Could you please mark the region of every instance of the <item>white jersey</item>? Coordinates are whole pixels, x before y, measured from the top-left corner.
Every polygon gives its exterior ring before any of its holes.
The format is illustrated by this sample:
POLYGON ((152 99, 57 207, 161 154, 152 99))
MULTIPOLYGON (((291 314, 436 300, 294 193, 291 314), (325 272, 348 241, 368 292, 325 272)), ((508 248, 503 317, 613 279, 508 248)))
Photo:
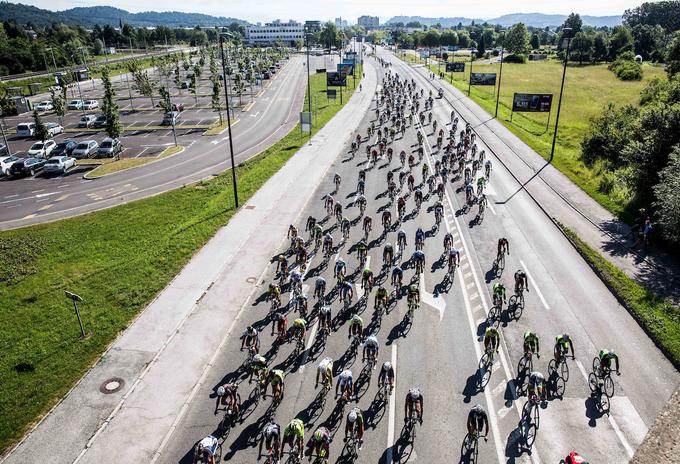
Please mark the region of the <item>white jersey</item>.
POLYGON ((368 337, 367 338, 365 342, 365 346, 377 349, 378 347, 378 342, 377 338, 373 335, 372 335, 368 337))
POLYGON ((318 368, 319 372, 323 374, 327 369, 329 366, 329 364, 332 368, 333 359, 329 357, 325 357, 319 364, 318 368))

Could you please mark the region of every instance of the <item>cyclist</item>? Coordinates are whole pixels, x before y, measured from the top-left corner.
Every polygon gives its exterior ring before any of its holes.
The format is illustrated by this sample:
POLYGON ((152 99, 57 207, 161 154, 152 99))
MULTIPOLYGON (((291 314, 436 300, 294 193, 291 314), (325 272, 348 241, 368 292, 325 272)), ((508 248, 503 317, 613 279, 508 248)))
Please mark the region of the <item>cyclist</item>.
POLYGON ((348 339, 353 336, 357 336, 362 340, 363 336, 364 323, 361 317, 356 314, 351 317, 349 324, 348 333, 348 339))
POLYGON ((348 414, 346 424, 344 441, 346 442, 351 434, 356 433, 356 437, 359 445, 358 448, 360 450, 363 443, 364 425, 364 420, 362 412, 360 408, 354 407, 348 414))
POLYGON ((434 212, 437 224, 438 223, 442 220, 443 215, 443 206, 441 202, 437 201, 434 207, 434 212))
POLYGON ((401 195, 398 199, 397 204, 398 213, 400 218, 402 217, 405 211, 405 198, 402 196, 401 195))
POLYGON ((414 284, 410 284, 408 288, 408 294, 407 299, 409 304, 413 303, 414 301, 417 305, 420 301, 420 297, 418 285, 414 284))
POLYGON ((474 192, 474 188, 472 184, 472 182, 467 182, 465 186, 466 199, 466 203, 469 204, 472 200, 472 199, 474 192))
POLYGON ((342 258, 338 258, 338 259, 335 264, 334 269, 334 278, 338 278, 340 280, 344 280, 346 269, 346 263, 342 258))
POLYGON ((334 182, 336 187, 336 191, 340 189, 339 188, 341 183, 341 176, 337 173, 335 173, 334 176, 334 182))
POLYGON ((508 238, 503 237, 498 240, 498 244, 497 259, 500 259, 501 256, 507 253, 508 255, 510 254, 509 249, 509 243, 507 239, 508 238))
POLYGON ((365 209, 367 201, 364 195, 362 194, 360 194, 357 199, 355 203, 359 205, 362 215, 365 209))
POLYGON ((383 363, 378 379, 378 386, 379 388, 386 383, 392 388, 394 387, 395 374, 393 366, 390 362, 387 361, 383 363))
POLYGON ((483 191, 486 184, 486 177, 482 176, 480 176, 477 180, 477 195, 480 195, 483 191))
POLYGON ((352 283, 347 281, 343 281, 341 284, 340 289, 340 295, 343 301, 344 302, 348 303, 352 301, 354 292, 352 283))
POLYGON ((372 226, 372 218, 369 216, 365 216, 363 220, 363 229, 364 231, 366 236, 368 236, 371 230, 372 226))
POLYGON ((522 269, 518 269, 514 275, 515 285, 515 294, 519 295, 522 292, 526 289, 527 293, 529 291, 529 287, 528 282, 527 275, 522 269))
POLYGON ((332 375, 333 359, 329 357, 325 357, 319 364, 316 376, 315 389, 317 388, 319 383, 319 379, 321 378, 322 384, 328 383, 332 388, 332 375))
POLYGON ((286 275, 288 272, 288 263, 286 258, 285 255, 281 254, 279 255, 278 255, 276 272, 279 273, 279 271, 282 275, 286 275))
POLYGON ((314 453, 318 456, 322 455, 321 454, 322 447, 324 451, 323 456, 327 463, 328 462, 330 449, 330 445, 332 438, 330 431, 324 426, 319 426, 311 438, 309 445, 309 450, 310 458, 311 460, 311 454, 314 453))
POLYGON ((313 238, 314 238, 317 245, 318 247, 319 242, 321 242, 323 235, 323 227, 319 224, 318 223, 314 226, 313 233, 313 238))
POLYGON ((323 242, 323 246, 322 250, 325 255, 327 253, 330 254, 333 248, 333 242, 334 240, 332 234, 329 232, 327 232, 324 237, 323 242))
POLYGON ((277 313, 275 317, 274 317, 272 321, 272 325, 271 336, 273 336, 276 327, 277 337, 278 341, 282 340, 285 335, 287 331, 287 326, 288 322, 287 318, 286 313, 277 313))
POLYGON ((341 225, 342 232, 344 237, 348 237, 350 232, 351 223, 349 219, 347 217, 343 217, 341 225))
POLYGON ((247 347, 250 351, 251 350, 255 353, 257 353, 259 349, 259 344, 258 331, 252 326, 248 326, 242 337, 241 352, 247 347))
POLYGON ((293 322, 291 329, 291 337, 298 340, 303 341, 305 337, 306 333, 306 327, 307 323, 304 318, 296 318, 293 322))
POLYGON ((451 233, 447 232, 444 236, 443 241, 443 247, 445 251, 445 252, 451 248, 453 244, 453 238, 451 233))
POLYGON ((216 415, 218 411, 220 403, 228 410, 233 407, 235 416, 238 416, 239 412, 240 405, 238 404, 237 397, 238 383, 227 383, 218 387, 216 392, 217 396, 216 401, 214 414, 216 415))
POLYGON ((492 326, 486 328, 485 333, 484 340, 484 344, 485 352, 491 351, 494 352, 498 352, 499 342, 500 335, 498 330, 492 326))
POLYGON ((487 178, 490 178, 490 174, 492 167, 492 163, 490 159, 488 159, 485 163, 485 174, 487 178))
POLYGON ((423 230, 419 226, 415 234, 416 250, 420 249, 423 247, 425 235, 423 230))
POLYGON ((329 333, 331 330, 332 319, 331 314, 331 310, 330 306, 324 305, 319 310, 319 330, 327 330, 329 333))
POLYGON ((361 261, 362 257, 365 259, 367 255, 368 249, 368 245, 367 245, 365 240, 362 238, 357 244, 357 252, 360 259, 361 261))
POLYGON ((292 448, 297 447, 299 455, 298 456, 301 460, 303 456, 304 436, 304 424, 302 420, 295 418, 285 428, 283 434, 283 439, 281 443, 281 450, 280 455, 284 455, 284 450, 286 443, 292 448))
POLYGON ((376 308, 380 302, 383 306, 383 308, 386 308, 388 303, 388 293, 384 286, 381 285, 377 290, 374 299, 374 305, 376 308))
POLYGON ((258 454, 258 460, 262 455, 261 451, 264 444, 268 453, 274 452, 274 457, 278 458, 279 449, 281 445, 280 441, 281 435, 281 430, 279 425, 274 422, 270 422, 265 428, 262 434, 259 445, 258 454))
POLYGON ((373 285, 373 273, 371 269, 367 267, 365 267, 362 272, 362 289, 367 289, 365 290, 370 291, 372 289, 373 285))
POLYGON ((449 267, 454 266, 458 266, 460 263, 460 252, 457 248, 453 247, 450 247, 448 251, 448 263, 449 267))
MULTIPOLYGON (((378 355, 379 351, 379 344, 376 336, 373 334, 367 337, 363 347, 362 358, 362 362, 366 360, 366 359, 370 360, 375 361, 378 355)), ((375 369, 375 365, 373 368, 375 369)))
POLYGON ((532 352, 536 354, 537 358, 541 358, 539 353, 540 349, 539 338, 536 333, 531 330, 527 330, 523 335, 523 344, 524 354, 531 350, 532 352))
POLYGON ((401 228, 398 232, 397 237, 397 242, 400 253, 402 253, 406 246, 407 246, 406 237, 406 232, 402 229, 401 228))
POLYGON ((325 294, 326 288, 326 279, 321 276, 320 276, 316 279, 315 284, 315 288, 313 296, 317 298, 323 298, 325 294))
POLYGON ((391 213, 389 210, 385 210, 382 214, 382 223, 385 230, 389 230, 389 229, 391 225, 391 213))
POLYGON ((294 301, 296 309, 299 311, 301 317, 306 317, 308 306, 308 298, 307 294, 301 293, 295 297, 294 301))
POLYGON ((567 356, 571 350, 572 355, 572 359, 575 359, 575 355, 574 350, 573 343, 570 337, 567 333, 563 333, 565 334, 558 335, 555 340, 556 340, 554 347, 554 356, 556 361, 563 357, 567 356))
POLYGON ((394 251, 393 247, 391 243, 387 243, 384 248, 383 253, 383 263, 385 267, 390 265, 392 263, 394 256, 394 251))
POLYGON ((422 250, 418 249, 412 254, 412 259, 416 266, 417 272, 422 272, 424 269, 425 260, 425 256, 422 250))
POLYGON ((358 194, 363 195, 365 191, 365 180, 360 178, 359 178, 357 182, 357 190, 358 194))
POLYGON ((353 378, 351 370, 347 369, 340 373, 338 378, 338 382, 336 385, 335 396, 338 397, 338 391, 340 391, 342 395, 347 397, 349 400, 354 394, 354 389, 353 378))
POLYGON ((298 231, 296 227, 292 224, 290 224, 289 227, 287 234, 287 238, 290 238, 291 240, 297 237, 298 235, 298 231))
POLYGON ((506 290, 504 284, 500 282, 495 282, 492 287, 492 293, 493 297, 494 305, 499 306, 503 303, 507 301, 506 298, 506 290))
POLYGON ((615 371, 620 376, 619 365, 619 360, 617 355, 613 351, 605 349, 599 350, 598 356, 600 360, 600 370, 611 370, 611 366, 612 360, 615 361, 616 366, 615 371))
POLYGON ((250 366, 249 384, 251 382, 253 377, 259 377, 261 371, 265 371, 266 374, 267 367, 267 363, 265 357, 259 354, 256 354, 251 361, 250 366))
POLYGON ((325 207, 327 211, 328 215, 329 214, 333 211, 334 199, 332 195, 327 195, 325 201, 325 207))
POLYGON ((544 375, 537 371, 532 371, 529 376, 528 393, 528 397, 531 398, 535 395, 541 400, 546 401, 547 399, 547 390, 545 387, 545 380, 544 375))
POLYGON ((488 435, 489 427, 489 422, 487 413, 485 409, 482 405, 478 404, 469 411, 467 422, 468 433, 472 436, 479 434, 483 429, 484 431, 483 437, 485 441, 487 440, 486 436, 488 435))
POLYGON ((312 216, 310 215, 307 219, 305 230, 306 231, 312 232, 316 224, 316 219, 312 216))
POLYGON ((581 455, 574 451, 571 451, 564 460, 565 464, 588 464, 588 462, 581 455))
POLYGON ((418 206, 419 208, 422 203, 423 199, 423 194, 421 189, 420 188, 416 188, 414 193, 414 197, 416 204, 417 208, 418 206))
POLYGON ((485 209, 488 204, 488 201, 486 195, 482 193, 480 197, 478 199, 478 206, 479 210, 478 211, 478 215, 482 215, 485 209))
POLYGON ((211 435, 209 435, 202 439, 196 446, 196 450, 194 459, 194 463, 198 462, 199 458, 203 462, 207 464, 215 464, 215 454, 219 445, 218 439, 211 435))
POLYGON ((274 283, 270 283, 268 288, 267 295, 267 301, 272 300, 276 301, 280 305, 281 302, 280 297, 281 291, 280 286, 274 283))
POLYGON ((400 266, 395 266, 392 271, 392 276, 391 281, 393 286, 400 288, 401 288, 403 279, 403 271, 400 266))
POLYGON ((423 407, 423 396, 418 388, 410 388, 406 395, 404 407, 404 422, 407 422, 413 412, 415 412, 420 423, 422 425, 423 407))

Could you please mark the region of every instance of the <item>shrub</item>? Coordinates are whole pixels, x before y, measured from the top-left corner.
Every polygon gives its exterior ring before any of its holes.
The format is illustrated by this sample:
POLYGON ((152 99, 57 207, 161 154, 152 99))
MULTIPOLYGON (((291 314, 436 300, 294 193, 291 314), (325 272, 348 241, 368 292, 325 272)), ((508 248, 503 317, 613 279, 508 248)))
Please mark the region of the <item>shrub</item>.
POLYGON ((522 54, 513 54, 506 56, 503 58, 504 62, 509 63, 518 63, 522 64, 527 62, 527 56, 522 54))
POLYGON ((635 57, 632 52, 624 52, 613 62, 609 65, 609 69, 621 80, 641 80, 643 73, 641 64, 635 61, 635 57))

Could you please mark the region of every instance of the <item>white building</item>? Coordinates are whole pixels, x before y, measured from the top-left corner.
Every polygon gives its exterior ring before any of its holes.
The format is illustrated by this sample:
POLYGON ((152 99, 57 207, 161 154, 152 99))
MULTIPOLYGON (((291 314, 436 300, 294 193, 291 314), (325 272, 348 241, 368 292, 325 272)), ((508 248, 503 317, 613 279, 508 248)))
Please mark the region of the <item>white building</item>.
POLYGON ((367 30, 378 29, 379 27, 379 17, 375 16, 360 16, 358 19, 358 25, 363 27, 367 30))
POLYGON ((250 45, 272 45, 277 42, 281 42, 285 45, 293 46, 297 40, 304 40, 304 29, 303 24, 290 20, 286 23, 277 20, 271 23, 266 23, 264 26, 260 25, 250 25, 246 27, 245 41, 250 45))

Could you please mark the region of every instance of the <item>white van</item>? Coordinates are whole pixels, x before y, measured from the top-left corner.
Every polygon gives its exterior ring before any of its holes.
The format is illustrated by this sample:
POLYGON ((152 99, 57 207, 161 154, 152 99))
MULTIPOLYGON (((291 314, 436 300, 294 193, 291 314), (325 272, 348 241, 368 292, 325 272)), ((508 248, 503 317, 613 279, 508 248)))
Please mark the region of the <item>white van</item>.
POLYGON ((21 123, 17 125, 16 134, 19 137, 33 137, 35 132, 35 123, 32 122, 28 123, 21 123))

